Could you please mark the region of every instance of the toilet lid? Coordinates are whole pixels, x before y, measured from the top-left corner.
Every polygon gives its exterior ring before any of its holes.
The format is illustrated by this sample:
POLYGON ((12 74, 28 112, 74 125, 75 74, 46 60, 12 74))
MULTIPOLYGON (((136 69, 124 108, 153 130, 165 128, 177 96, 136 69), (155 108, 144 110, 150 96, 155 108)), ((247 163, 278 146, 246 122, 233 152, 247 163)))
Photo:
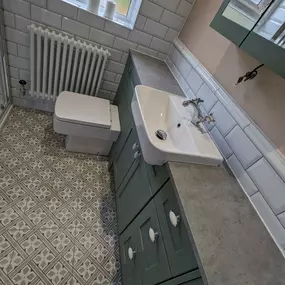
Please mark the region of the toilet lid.
POLYGON ((109 128, 110 130, 111 125, 110 104, 109 100, 99 98, 66 91, 63 91, 58 97, 55 106, 55 115, 58 120, 86 125, 95 126, 103 128, 109 128))

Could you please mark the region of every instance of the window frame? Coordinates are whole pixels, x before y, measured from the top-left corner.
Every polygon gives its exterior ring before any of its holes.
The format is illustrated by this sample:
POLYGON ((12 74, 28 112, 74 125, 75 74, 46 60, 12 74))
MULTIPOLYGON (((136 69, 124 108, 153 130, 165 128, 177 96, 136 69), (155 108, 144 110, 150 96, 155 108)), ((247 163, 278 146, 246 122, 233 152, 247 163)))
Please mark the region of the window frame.
POLYGON ((253 0, 238 0, 238 2, 239 2, 251 9, 253 9, 255 13, 261 15, 265 9, 272 1, 273 0, 258 0, 259 2, 257 3, 253 0))
POLYGON ((111 21, 120 25, 128 28, 132 30, 134 27, 141 6, 142 0, 130 0, 130 4, 128 10, 128 12, 126 16, 121 14, 117 12, 115 12, 114 17, 113 19, 105 18, 104 16, 105 6, 100 4, 99 9, 97 14, 92 11, 91 12, 88 8, 88 3, 87 5, 88 0, 60 0, 62 1, 70 4, 75 6, 79 9, 81 9, 110 21, 111 21))

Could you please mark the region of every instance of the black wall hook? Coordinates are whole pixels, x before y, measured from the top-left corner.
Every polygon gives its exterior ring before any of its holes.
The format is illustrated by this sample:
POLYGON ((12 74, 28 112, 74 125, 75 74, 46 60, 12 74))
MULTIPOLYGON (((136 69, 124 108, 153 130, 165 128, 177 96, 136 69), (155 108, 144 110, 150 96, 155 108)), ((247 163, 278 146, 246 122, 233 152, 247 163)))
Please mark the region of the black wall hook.
POLYGON ((254 79, 257 75, 258 73, 258 69, 259 69, 265 65, 263 64, 261 64, 251 71, 247 72, 244 76, 239 77, 237 83, 234 85, 237 85, 243 81, 245 82, 246 81, 254 79))

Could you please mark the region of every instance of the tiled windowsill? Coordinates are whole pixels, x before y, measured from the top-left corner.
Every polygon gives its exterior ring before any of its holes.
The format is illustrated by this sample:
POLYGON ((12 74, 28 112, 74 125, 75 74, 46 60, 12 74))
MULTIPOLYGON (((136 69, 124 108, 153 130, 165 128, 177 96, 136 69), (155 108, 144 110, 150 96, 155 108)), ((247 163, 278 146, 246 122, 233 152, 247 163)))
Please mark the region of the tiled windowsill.
POLYGON ((141 0, 139 6, 137 3, 135 9, 136 11, 137 9, 137 13, 134 11, 132 16, 131 19, 128 19, 128 18, 124 16, 119 14, 120 13, 115 13, 114 17, 115 18, 111 19, 104 17, 104 14, 105 8, 102 6, 99 7, 98 13, 96 13, 88 9, 87 5, 85 5, 79 2, 77 4, 72 1, 66 0, 60 0, 62 1, 74 6, 75 6, 79 9, 86 11, 95 15, 106 20, 110 21, 122 26, 131 30, 133 30, 140 7, 141 2, 141 0))

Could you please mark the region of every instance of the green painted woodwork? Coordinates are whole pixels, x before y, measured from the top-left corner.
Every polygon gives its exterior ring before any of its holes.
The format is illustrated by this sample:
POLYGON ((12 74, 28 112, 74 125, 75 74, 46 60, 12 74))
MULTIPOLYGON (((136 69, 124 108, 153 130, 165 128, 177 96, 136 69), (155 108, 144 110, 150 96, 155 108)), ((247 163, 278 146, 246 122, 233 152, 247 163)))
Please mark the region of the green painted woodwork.
POLYGON ((141 261, 141 277, 143 285, 152 285, 157 284, 166 280, 170 278, 171 276, 168 263, 163 241, 157 215, 155 206, 152 200, 145 208, 137 217, 132 224, 134 224, 139 234, 139 249, 141 261), (158 235, 156 241, 154 242, 151 241, 149 235, 149 230, 151 227, 158 235))
POLYGON ((205 285, 200 277, 200 273, 199 270, 194 270, 196 271, 190 272, 188 273, 171 280, 163 283, 160 285, 205 285))
MULTIPOLYGON (((114 102, 114 104, 118 106, 119 116, 120 121, 121 131, 120 135, 117 141, 113 145, 110 153, 109 158, 110 165, 114 164, 113 163, 117 158, 129 134, 131 129, 129 117, 131 116, 129 109, 127 100, 125 100, 125 97, 127 92, 131 92, 132 93, 131 87, 132 83, 131 83, 127 65, 126 66, 126 67, 118 88, 114 102)), ((128 94, 128 96, 132 95, 128 94)))
POLYGON ((130 284, 134 285, 135 284, 152 285, 157 284, 169 279, 171 277, 168 263, 163 241, 160 232, 159 224, 154 203, 151 201, 129 226, 120 237, 120 245, 122 269, 122 276, 124 285, 130 284), (153 244, 149 237, 149 228, 151 227, 159 233, 157 239, 153 244), (128 249, 131 247, 136 252, 133 260, 130 260, 128 254, 128 249))
MULTIPOLYGON (((111 149, 111 151, 109 155, 109 167, 111 168, 116 160, 117 160, 132 130, 131 125, 127 128, 122 129, 117 141, 114 143, 111 149)), ((116 188, 117 190, 117 186, 116 184, 116 188)))
POLYGON ((116 190, 119 187, 123 179, 127 173, 133 162, 135 158, 134 157, 136 150, 133 150, 133 145, 135 144, 139 145, 139 141, 135 128, 131 128, 131 132, 122 149, 115 163, 114 164, 114 171, 116 190))
POLYGON ((129 57, 126 66, 115 97, 114 104, 118 106, 120 122, 121 129, 121 133, 116 143, 113 144, 109 157, 110 168, 113 164, 115 160, 116 161, 130 132, 133 125, 133 119, 131 109, 131 102, 134 92, 135 86, 140 84, 140 81, 135 70, 132 66, 132 61, 129 55, 129 57))
POLYGON ((119 233, 121 233, 136 216, 142 209, 147 203, 150 199, 152 195, 144 162, 142 157, 135 159, 129 171, 125 177, 121 185, 116 194, 117 209, 118 221, 118 225, 119 233))
POLYGON ((220 8, 211 23, 210 26, 225 37, 238 46, 240 46, 250 31, 234 22, 223 16, 223 13, 227 6, 231 0, 225 0, 220 7, 220 8))
POLYGON ((161 166, 157 166, 146 164, 146 168, 148 173, 150 183, 153 195, 154 194, 158 193, 157 192, 162 186, 169 178, 168 170, 167 169, 166 165, 161 166))
POLYGON ((109 157, 110 165, 113 165, 115 180, 118 227, 120 238, 120 248, 123 285, 150 285, 161 284, 167 280, 167 285, 182 284, 201 285, 199 277, 199 271, 192 271, 198 268, 183 220, 176 229, 171 226, 168 219, 168 213, 170 209, 179 214, 179 207, 170 182, 167 166, 154 166, 146 164, 142 156, 134 158, 134 154, 138 150, 133 150, 133 145, 139 142, 131 111, 131 103, 135 86, 140 83, 136 71, 132 66, 131 58, 129 57, 114 103, 118 105, 121 124, 121 133, 116 143, 114 143, 109 157), (149 237, 149 227, 159 234, 157 240, 153 243, 149 237), (130 260, 127 253, 130 246, 136 253, 134 259, 130 260), (192 270, 191 275, 177 276, 192 270))
POLYGON ((131 224, 124 232, 120 237, 120 250, 121 266, 121 270, 123 282, 124 285, 142 285, 141 274, 141 260, 139 257, 140 254, 139 249, 140 240, 139 242, 139 233, 135 227, 135 224, 131 224), (136 252, 133 260, 129 260, 128 253, 129 248, 136 252))
POLYGON ((181 215, 180 208, 176 199, 172 184, 169 180, 154 198, 156 206, 163 237, 168 258, 172 275, 174 277, 195 269, 198 268, 197 262, 193 251, 191 243, 189 239, 188 233, 181 215), (169 218, 169 212, 172 211, 176 214, 180 216, 180 221, 176 228, 171 224, 169 218))
POLYGON ((132 97, 134 91, 134 87, 133 83, 130 78, 128 71, 125 71, 123 81, 122 79, 122 84, 120 84, 120 88, 119 88, 116 96, 115 105, 117 105, 119 110, 119 114, 121 129, 123 130, 129 126, 131 122, 130 117, 132 116, 131 109, 130 105, 132 97))

